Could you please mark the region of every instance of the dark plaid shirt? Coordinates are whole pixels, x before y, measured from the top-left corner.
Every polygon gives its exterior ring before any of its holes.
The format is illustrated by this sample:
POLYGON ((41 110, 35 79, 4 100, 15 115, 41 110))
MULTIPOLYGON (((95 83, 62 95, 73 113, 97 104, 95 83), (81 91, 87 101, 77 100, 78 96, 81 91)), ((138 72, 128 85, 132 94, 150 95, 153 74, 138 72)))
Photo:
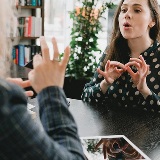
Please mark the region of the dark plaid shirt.
POLYGON ((10 84, 6 82, 1 79, 0 82, 0 160, 80 160, 84 159, 81 144, 77 132, 77 127, 73 118, 68 109, 66 98, 63 90, 58 87, 50 87, 46 88, 38 95, 38 99, 40 112, 40 116, 42 124, 44 129, 33 120, 27 110, 27 100, 23 90, 17 86, 10 84))
MULTIPOLYGON (((137 89, 135 85, 133 84, 131 76, 126 72, 121 75, 118 79, 114 81, 114 83, 110 86, 105 94, 102 93, 100 86, 101 81, 104 79, 101 75, 96 72, 91 82, 85 85, 84 90, 82 95, 82 99, 83 101, 96 103, 100 105, 104 104, 106 105, 110 104, 119 107, 134 109, 138 109, 156 113, 160 114, 160 45, 156 40, 147 50, 142 53, 141 54, 148 65, 150 65, 150 70, 149 74, 146 79, 147 84, 150 89, 152 93, 152 95, 150 95, 145 99, 142 95, 137 89)), ((98 67, 102 70, 104 70, 105 65, 104 60, 107 54, 103 54, 103 55, 100 62, 98 67)), ((134 66, 132 69, 135 70, 134 66)))

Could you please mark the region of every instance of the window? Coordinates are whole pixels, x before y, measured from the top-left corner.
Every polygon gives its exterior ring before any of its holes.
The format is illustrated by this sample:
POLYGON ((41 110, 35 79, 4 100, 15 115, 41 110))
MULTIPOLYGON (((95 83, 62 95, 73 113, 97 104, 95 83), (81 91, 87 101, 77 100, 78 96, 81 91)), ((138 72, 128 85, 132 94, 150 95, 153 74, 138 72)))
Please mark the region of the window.
MULTIPOLYGON (((75 4, 74 6, 76 0, 45 0, 45 18, 44 33, 51 52, 51 54, 53 50, 52 46, 51 39, 53 36, 56 37, 59 49, 59 52, 62 53, 67 45, 69 45, 70 41, 70 31, 72 26, 72 22, 70 18, 69 17, 69 11, 72 11, 75 6, 75 4)), ((99 34, 98 47, 101 49, 102 53, 105 49, 107 45, 107 42, 110 31, 110 29, 108 29, 108 21, 110 25, 110 22, 113 14, 113 10, 112 12, 107 10, 103 16, 107 19, 103 19, 101 20, 102 24, 102 30, 99 34)), ((99 61, 100 54, 98 58, 97 56, 97 61, 99 61)), ((52 54, 51 57, 53 56, 52 54)), ((119 0, 115 0, 117 1, 119 0)))

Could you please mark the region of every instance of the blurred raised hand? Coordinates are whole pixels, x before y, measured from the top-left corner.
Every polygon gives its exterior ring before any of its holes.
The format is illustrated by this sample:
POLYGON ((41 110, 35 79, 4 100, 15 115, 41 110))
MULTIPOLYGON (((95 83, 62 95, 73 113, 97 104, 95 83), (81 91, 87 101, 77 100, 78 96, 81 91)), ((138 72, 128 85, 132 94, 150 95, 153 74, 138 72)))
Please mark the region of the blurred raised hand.
POLYGON ((50 86, 57 86, 63 88, 65 72, 66 67, 68 63, 69 58, 70 50, 69 46, 67 46, 64 52, 64 56, 62 60, 60 62, 59 57, 59 53, 57 43, 55 38, 52 38, 52 41, 54 53, 53 60, 50 59, 50 56, 49 49, 46 42, 44 37, 41 37, 40 40, 41 46, 42 56, 38 54, 33 57, 33 70, 29 72, 29 79, 32 86, 37 93, 38 93, 43 89, 50 86))

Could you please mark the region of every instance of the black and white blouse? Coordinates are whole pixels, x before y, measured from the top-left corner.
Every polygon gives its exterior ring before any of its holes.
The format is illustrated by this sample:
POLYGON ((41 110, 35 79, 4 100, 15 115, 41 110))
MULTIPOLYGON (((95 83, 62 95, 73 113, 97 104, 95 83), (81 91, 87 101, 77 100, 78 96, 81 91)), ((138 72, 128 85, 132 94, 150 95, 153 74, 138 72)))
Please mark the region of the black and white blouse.
MULTIPOLYGON (((142 95, 137 89, 135 85, 133 84, 132 79, 128 73, 127 72, 123 73, 121 77, 114 81, 114 83, 110 86, 105 94, 102 93, 100 86, 100 82, 104 79, 97 71, 90 83, 87 83, 84 88, 82 95, 82 100, 88 102, 92 102, 100 104, 106 104, 109 102, 117 106, 130 108, 137 107, 146 111, 150 111, 158 113, 160 113, 160 45, 156 40, 146 51, 141 54, 144 58, 147 64, 150 65, 150 70, 149 74, 146 79, 148 87, 149 87, 152 93, 152 95, 147 96, 146 100, 142 95)), ((102 70, 104 70, 104 65, 105 67, 104 60, 107 54, 103 54, 98 67, 102 70)))

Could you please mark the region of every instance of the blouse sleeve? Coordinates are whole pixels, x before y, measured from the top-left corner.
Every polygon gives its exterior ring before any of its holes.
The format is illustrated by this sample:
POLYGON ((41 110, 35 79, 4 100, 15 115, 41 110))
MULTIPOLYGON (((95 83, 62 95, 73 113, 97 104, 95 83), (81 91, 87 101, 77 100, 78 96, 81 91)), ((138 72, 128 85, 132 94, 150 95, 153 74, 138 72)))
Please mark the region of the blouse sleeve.
POLYGON ((144 106, 144 110, 148 111, 157 112, 155 113, 159 112, 160 114, 160 84, 159 86, 160 78, 160 71, 158 70, 159 69, 154 67, 157 65, 151 65, 152 69, 152 73, 148 76, 147 82, 148 86, 151 91, 151 95, 147 96, 147 98, 143 98, 143 97, 142 95, 139 101, 139 104, 143 106, 144 106))
POLYGON ((158 113, 156 112, 160 113, 160 98, 157 94, 152 91, 151 92, 152 94, 148 96, 147 97, 146 99, 142 98, 141 100, 140 98, 139 104, 144 106, 144 110, 149 111, 155 112, 158 113))
POLYGON ((151 53, 149 58, 145 60, 148 62, 146 63, 150 65, 150 72, 146 79, 147 83, 148 86, 151 91, 152 94, 148 96, 147 97, 146 99, 142 97, 140 99, 139 104, 144 106, 144 110, 149 111, 156 112, 160 113, 160 68, 160 62, 159 53, 160 55, 159 47, 156 47, 159 49, 157 49, 152 53, 151 53))
MULTIPOLYGON (((104 98, 104 95, 101 90, 100 85, 100 83, 104 78, 96 71, 94 75, 94 76, 90 82, 86 84, 83 90, 82 96, 81 97, 83 101, 87 102, 100 103, 106 98, 106 93, 104 98)), ((102 56, 98 65, 98 69, 99 68, 102 70, 104 70, 104 65, 105 67, 104 60, 106 56, 106 54, 105 52, 102 56)))

